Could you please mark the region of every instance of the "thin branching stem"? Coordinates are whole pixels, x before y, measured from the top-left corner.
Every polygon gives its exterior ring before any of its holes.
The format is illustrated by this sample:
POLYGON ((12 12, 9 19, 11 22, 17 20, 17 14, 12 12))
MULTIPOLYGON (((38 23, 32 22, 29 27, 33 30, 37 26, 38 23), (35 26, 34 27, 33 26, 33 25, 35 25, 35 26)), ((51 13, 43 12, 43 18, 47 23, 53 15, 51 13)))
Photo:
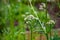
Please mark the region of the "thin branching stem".
POLYGON ((37 14, 32 5, 31 0, 29 0, 31 8, 33 11, 35 15, 38 19, 39 23, 41 26, 44 32, 46 33, 46 31, 44 27, 46 27, 42 24, 44 23, 41 23, 41 19, 40 21, 39 18, 37 14))

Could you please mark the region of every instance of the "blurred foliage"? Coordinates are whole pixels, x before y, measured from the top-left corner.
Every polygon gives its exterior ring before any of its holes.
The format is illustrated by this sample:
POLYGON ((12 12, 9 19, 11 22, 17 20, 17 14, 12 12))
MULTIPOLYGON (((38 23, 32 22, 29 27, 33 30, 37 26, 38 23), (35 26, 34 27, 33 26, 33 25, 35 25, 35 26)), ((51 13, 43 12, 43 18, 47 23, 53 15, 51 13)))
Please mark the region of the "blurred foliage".
MULTIPOLYGON (((45 8, 45 10, 39 10, 33 5, 34 11, 38 12, 36 13, 38 17, 37 19, 36 15, 34 13, 28 0, 6 0, 5 1, 4 0, 2 1, 2 0, 0 1, 1 4, 0 4, 0 7, 1 9, 0 9, 0 30, 3 32, 3 38, 1 38, 1 40, 24 40, 25 39, 26 40, 26 36, 25 35, 26 34, 26 28, 28 27, 31 32, 38 31, 38 32, 41 32, 41 29, 43 31, 43 29, 42 29, 41 25, 38 20, 40 20, 43 26, 47 26, 42 28, 46 28, 46 33, 49 33, 51 30, 53 28, 54 24, 52 23, 52 24, 50 24, 48 23, 48 24, 45 24, 51 20, 45 8), (28 18, 25 20, 25 18, 28 18), (27 5, 27 3, 29 4, 27 5), (30 15, 32 15, 31 17, 30 15), (5 3, 7 3, 5 4, 5 3), (38 19, 38 18, 40 18, 38 19), (31 19, 29 20, 29 19, 31 19)), ((46 3, 46 0, 32 0, 32 4, 37 1, 37 2, 45 2, 46 3)), ((32 40, 34 40, 33 38, 32 40)), ((44 33, 44 32, 43 32, 44 33)), ((38 34, 37 35, 38 35, 38 34)))

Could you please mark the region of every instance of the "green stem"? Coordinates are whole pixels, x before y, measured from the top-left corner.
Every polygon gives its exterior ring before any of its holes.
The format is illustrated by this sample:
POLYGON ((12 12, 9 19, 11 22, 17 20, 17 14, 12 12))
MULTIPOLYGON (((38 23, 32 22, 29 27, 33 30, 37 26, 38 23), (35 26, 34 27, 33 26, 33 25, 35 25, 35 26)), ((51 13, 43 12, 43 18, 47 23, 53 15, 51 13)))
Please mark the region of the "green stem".
POLYGON ((26 32, 23 26, 23 30, 24 34, 23 33, 24 40, 26 40, 25 37, 25 32, 26 32))
POLYGON ((32 33, 33 32, 32 28, 33 30, 32 26, 32 24, 30 28, 31 30, 31 40, 32 40, 32 33))
POLYGON ((31 28, 31 40, 32 40, 32 26, 31 28))
POLYGON ((49 37, 47 33, 46 34, 46 39, 49 40, 49 37))
MULTIPOLYGON (((51 40, 51 30, 50 31, 50 40, 51 40)), ((51 29, 51 25, 50 24, 50 29, 51 29)))
POLYGON ((46 26, 44 26, 42 22, 41 24, 41 19, 40 21, 38 16, 31 3, 31 0, 29 0, 31 8, 33 11, 35 15, 38 19, 39 23, 41 26, 41 27, 46 34, 46 29, 44 27, 46 26))

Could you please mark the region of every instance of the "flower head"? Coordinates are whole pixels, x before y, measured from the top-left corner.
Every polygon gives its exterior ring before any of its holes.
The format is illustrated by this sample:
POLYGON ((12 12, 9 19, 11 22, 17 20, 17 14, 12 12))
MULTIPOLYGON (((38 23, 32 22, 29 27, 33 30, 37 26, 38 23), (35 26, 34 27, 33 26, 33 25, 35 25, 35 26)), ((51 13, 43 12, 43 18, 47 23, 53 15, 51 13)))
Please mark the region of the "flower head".
POLYGON ((36 18, 32 15, 28 15, 28 16, 23 19, 26 20, 31 20, 36 18))
POLYGON ((54 24, 56 23, 52 20, 50 20, 46 23, 49 24, 54 24))

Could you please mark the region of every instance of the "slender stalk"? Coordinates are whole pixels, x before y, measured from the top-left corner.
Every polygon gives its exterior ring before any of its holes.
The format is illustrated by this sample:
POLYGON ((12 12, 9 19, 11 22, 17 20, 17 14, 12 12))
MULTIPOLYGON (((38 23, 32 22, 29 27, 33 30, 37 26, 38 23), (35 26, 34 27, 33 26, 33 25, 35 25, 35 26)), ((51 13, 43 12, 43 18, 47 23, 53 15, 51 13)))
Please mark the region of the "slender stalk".
MULTIPOLYGON (((46 35, 46 39, 49 40, 49 37, 47 32, 46 35)), ((47 8, 46 10, 46 24, 47 22, 47 8)), ((46 9, 47 7, 47 0, 46 2, 46 9)), ((46 30, 47 30, 47 29, 46 28, 46 30)))
POLYGON ((26 40, 25 37, 25 32, 26 32, 23 26, 23 30, 24 34, 23 33, 24 40, 26 40))
POLYGON ((31 40, 32 40, 32 25, 31 27, 31 40))
MULTIPOLYGON (((51 40, 51 30, 50 31, 50 40, 51 40)), ((51 25, 50 24, 50 29, 51 29, 51 25)))
POLYGON ((46 29, 44 27, 46 26, 42 25, 44 24, 40 22, 42 21, 40 21, 38 16, 31 3, 31 0, 29 0, 31 8, 33 11, 35 15, 38 19, 39 23, 41 26, 44 32, 46 33, 46 29))
POLYGON ((48 34, 46 32, 46 36, 47 40, 49 40, 48 34))

